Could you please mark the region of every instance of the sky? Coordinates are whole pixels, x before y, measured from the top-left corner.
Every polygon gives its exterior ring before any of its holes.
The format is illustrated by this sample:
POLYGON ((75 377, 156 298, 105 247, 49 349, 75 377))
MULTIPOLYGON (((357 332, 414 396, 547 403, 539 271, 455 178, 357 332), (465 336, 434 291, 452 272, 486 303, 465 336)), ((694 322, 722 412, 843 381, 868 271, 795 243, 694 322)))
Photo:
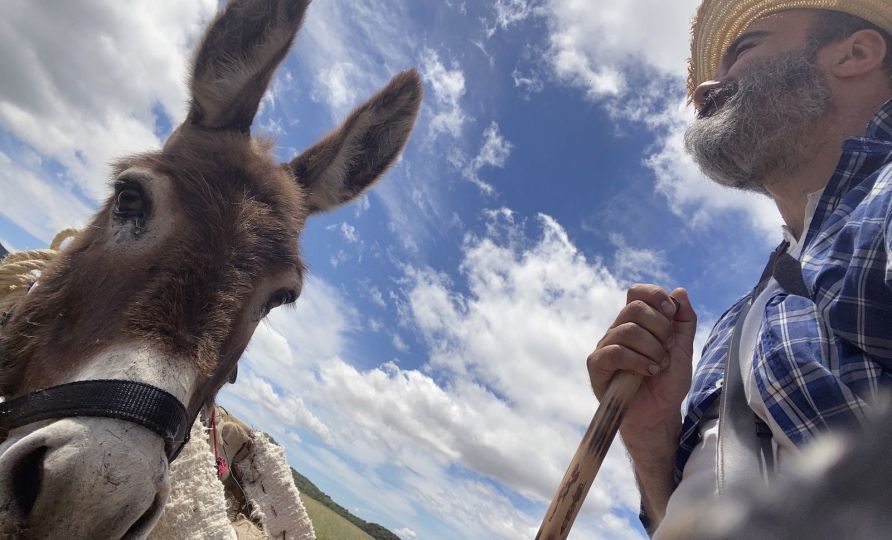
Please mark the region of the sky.
MULTIPOLYGON (((698 351, 716 318, 755 281, 767 255, 780 238, 780 217, 769 199, 718 187, 703 177, 683 151, 683 132, 693 114, 683 95, 690 20, 696 0, 626 0, 608 5, 587 0, 314 0, 295 45, 264 98, 253 132, 278 138, 276 155, 284 162, 315 142, 398 72, 414 66, 423 76, 425 95, 418 122, 402 158, 371 191, 353 204, 310 220, 299 242, 311 273, 295 309, 277 309, 258 328, 240 364, 238 381, 222 390, 217 401, 285 446, 290 463, 347 509, 394 531, 403 539, 511 539, 532 537, 597 405, 588 383, 585 360, 625 302, 625 290, 636 282, 688 288, 699 318, 698 351)), ((83 225, 109 192, 109 162, 118 155, 157 148, 185 115, 188 59, 202 28, 218 7, 216 0, 63 1, 0 0, 0 243, 12 250, 44 247, 59 229, 83 225)), ((638 497, 630 467, 618 442, 605 461, 570 537, 577 539, 644 539, 637 519, 638 497)))

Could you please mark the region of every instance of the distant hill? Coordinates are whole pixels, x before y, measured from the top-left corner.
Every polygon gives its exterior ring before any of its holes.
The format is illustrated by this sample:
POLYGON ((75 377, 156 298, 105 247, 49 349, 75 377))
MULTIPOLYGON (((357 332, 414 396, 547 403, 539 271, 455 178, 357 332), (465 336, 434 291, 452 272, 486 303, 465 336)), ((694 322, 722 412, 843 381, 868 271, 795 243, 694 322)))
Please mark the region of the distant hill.
POLYGON ((309 496, 301 492, 300 496, 314 529, 317 540, 373 540, 371 536, 343 517, 309 496))
POLYGON ((400 538, 392 532, 379 524, 367 522, 357 517, 341 506, 336 503, 326 494, 308 479, 292 468, 292 475, 296 486, 302 495, 308 496, 342 517, 376 540, 400 540, 400 538))

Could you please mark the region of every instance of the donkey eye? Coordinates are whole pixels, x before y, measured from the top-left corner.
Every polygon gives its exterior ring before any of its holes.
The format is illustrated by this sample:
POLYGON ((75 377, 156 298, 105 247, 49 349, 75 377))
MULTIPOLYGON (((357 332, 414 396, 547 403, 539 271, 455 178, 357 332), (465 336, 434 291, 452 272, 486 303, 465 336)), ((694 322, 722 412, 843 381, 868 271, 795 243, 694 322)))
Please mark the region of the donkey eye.
POLYGON ((120 189, 116 195, 115 206, 115 213, 118 217, 127 218, 142 217, 145 211, 146 205, 141 192, 133 187, 120 189))
POLYGON ((264 314, 268 314, 271 310, 283 305, 295 302, 297 298, 297 293, 291 289, 282 289, 273 294, 264 305, 264 314))

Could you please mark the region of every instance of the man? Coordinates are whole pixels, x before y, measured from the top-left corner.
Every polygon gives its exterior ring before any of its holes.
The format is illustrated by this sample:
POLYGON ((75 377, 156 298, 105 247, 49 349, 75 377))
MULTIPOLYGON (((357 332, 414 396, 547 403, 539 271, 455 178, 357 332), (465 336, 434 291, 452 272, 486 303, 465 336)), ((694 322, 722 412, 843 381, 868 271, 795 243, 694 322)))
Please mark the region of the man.
POLYGON ((642 520, 651 534, 668 517, 697 500, 714 495, 736 479, 782 474, 799 450, 821 432, 858 425, 879 393, 892 382, 892 164, 892 62, 892 0, 800 0, 792 10, 789 2, 756 0, 704 0, 694 22, 689 94, 700 115, 686 133, 686 147, 707 175, 721 184, 766 194, 774 200, 785 223, 785 244, 776 252, 759 286, 729 309, 714 326, 692 380, 691 364, 697 316, 684 289, 668 292, 650 284, 630 288, 627 303, 587 361, 591 384, 600 399, 616 370, 633 370, 645 378, 619 430, 634 466, 642 498, 642 520), (685 417, 679 413, 687 395, 685 417))

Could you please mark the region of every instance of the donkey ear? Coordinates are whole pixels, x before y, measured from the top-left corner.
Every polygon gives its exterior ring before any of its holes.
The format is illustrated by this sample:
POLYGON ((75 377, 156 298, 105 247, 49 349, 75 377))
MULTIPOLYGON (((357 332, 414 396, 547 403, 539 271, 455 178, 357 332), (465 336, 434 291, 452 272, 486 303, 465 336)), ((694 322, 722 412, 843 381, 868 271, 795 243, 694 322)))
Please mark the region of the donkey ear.
POLYGON ((420 106, 422 95, 422 85, 420 77, 415 70, 408 70, 394 77, 386 87, 350 114, 343 124, 291 162, 290 167, 297 180, 305 188, 307 204, 311 213, 325 211, 357 197, 387 170, 396 159, 408 140, 420 106))
POLYGON ((192 98, 187 124, 217 129, 231 129, 248 132, 265 91, 277 66, 287 54, 303 19, 309 0, 231 0, 226 7, 209 26, 195 57, 190 88, 192 98))

